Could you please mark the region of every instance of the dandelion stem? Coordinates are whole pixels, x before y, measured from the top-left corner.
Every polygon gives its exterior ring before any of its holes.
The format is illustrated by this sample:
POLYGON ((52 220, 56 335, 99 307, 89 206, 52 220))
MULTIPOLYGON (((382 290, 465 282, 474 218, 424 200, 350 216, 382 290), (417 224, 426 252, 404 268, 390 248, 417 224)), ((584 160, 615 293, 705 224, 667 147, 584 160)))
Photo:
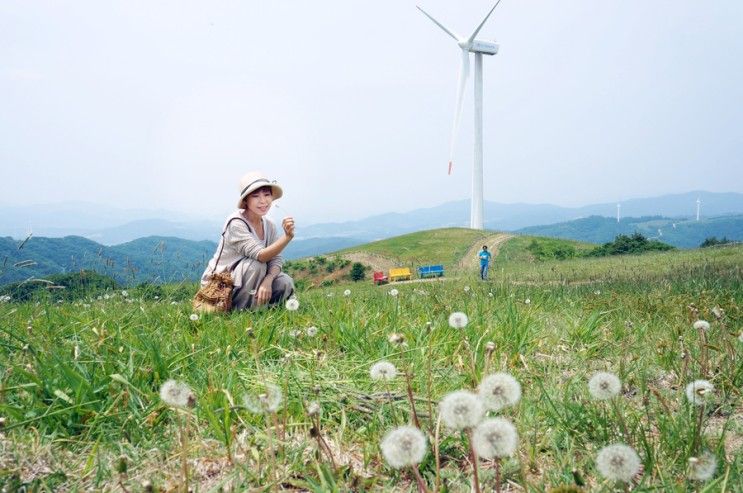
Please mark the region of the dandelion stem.
POLYGON ((411 468, 416 478, 419 493, 428 493, 428 490, 424 481, 418 469, 418 465, 412 465, 411 468))
POLYGON ((189 445, 188 440, 188 411, 183 418, 179 420, 179 430, 181 437, 181 468, 183 483, 183 489, 184 493, 188 493, 189 488, 188 486, 189 482, 188 473, 189 475, 188 466, 188 449, 189 445))
POLYGON ((500 465, 500 461, 499 457, 494 459, 495 473, 495 479, 496 493, 501 493, 501 482, 500 465))
POLYGON ((470 452, 470 456, 472 464, 473 470, 473 481, 474 489, 475 493, 479 493, 481 492, 479 483, 477 457, 476 453, 474 449, 472 437, 472 428, 467 428, 466 432, 468 439, 470 452))
POLYGON ((698 453, 701 432, 706 405, 702 404, 699 408, 699 411, 694 432, 694 436, 691 451, 691 456, 696 456, 698 453))
POLYGON ((413 422, 416 427, 420 429, 420 423, 416 412, 413 395, 411 381, 411 376, 410 371, 405 371, 406 380, 407 394, 411 406, 411 410, 413 422))
POLYGON ((624 437, 628 444, 632 445, 631 441, 631 437, 630 437, 628 428, 622 412, 620 408, 616 397, 610 399, 611 404, 619 422, 623 433, 624 437))
POLYGON ((440 486, 440 449, 439 444, 441 421, 441 416, 439 413, 436 423, 433 446, 434 450, 436 472, 435 476, 434 493, 438 493, 440 486))

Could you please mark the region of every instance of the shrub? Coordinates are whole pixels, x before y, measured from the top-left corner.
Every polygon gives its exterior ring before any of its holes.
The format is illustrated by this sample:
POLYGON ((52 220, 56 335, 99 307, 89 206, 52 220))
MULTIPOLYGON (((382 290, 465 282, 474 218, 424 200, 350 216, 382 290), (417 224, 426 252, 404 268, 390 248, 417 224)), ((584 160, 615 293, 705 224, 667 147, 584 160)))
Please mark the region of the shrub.
POLYGON ((633 254, 639 254, 650 251, 664 251, 676 249, 674 247, 656 240, 649 240, 640 233, 634 233, 632 236, 619 234, 614 241, 595 248, 586 255, 596 257, 612 255, 633 254))
POLYGON ((700 245, 701 248, 704 248, 714 246, 728 244, 733 242, 730 240, 726 237, 722 237, 721 239, 717 239, 717 237, 713 236, 711 237, 707 237, 700 245))
POLYGON ((358 262, 354 262, 351 268, 350 276, 352 280, 356 282, 365 279, 365 270, 364 265, 358 262))

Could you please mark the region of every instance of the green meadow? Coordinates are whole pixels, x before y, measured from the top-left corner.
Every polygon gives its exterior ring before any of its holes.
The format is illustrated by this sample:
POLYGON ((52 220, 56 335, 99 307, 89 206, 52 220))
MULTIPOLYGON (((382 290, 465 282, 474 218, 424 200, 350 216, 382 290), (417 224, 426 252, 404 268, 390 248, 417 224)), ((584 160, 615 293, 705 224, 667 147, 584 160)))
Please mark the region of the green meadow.
POLYGON ((355 248, 402 263, 446 263, 447 275, 441 280, 374 286, 368 280, 300 291, 298 311, 282 308, 193 317, 189 299, 197 287, 164 286, 157 297, 111 290, 73 301, 56 300, 53 292, 32 302, 0 302, 0 482, 4 491, 307 491, 473 491, 474 471, 467 433, 451 430, 440 420, 439 403, 447 393, 460 389, 475 390, 488 373, 507 372, 521 384, 521 400, 490 415, 508 418, 519 433, 515 453, 497 460, 476 459, 479 491, 707 491, 743 491, 743 281, 743 247, 735 246, 612 257, 537 261, 527 252, 528 238, 515 237, 501 245, 488 282, 478 280, 476 269, 456 269, 460 258, 486 236, 479 232, 468 236, 446 230, 355 248), (382 456, 379 445, 388 430, 417 421, 427 440, 426 453, 417 467, 424 485, 417 483, 412 467, 393 469, 382 456), (628 483, 607 478, 596 465, 600 449, 617 442, 631 446, 642 460, 640 469, 628 483), (600 401, 590 394, 587 382, 598 370, 613 373, 622 381, 618 395, 600 401), (177 408, 161 400, 160 388, 169 378, 188 384, 195 399, 189 406, 177 408), (394 364, 398 375, 390 380, 372 380, 369 368, 380 360, 394 364), (702 378, 714 386, 694 404, 687 399, 686 386, 702 378), (700 457, 717 464, 705 479, 692 479, 700 457), (273 412, 254 408, 279 391, 283 397, 273 412), (468 315, 466 327, 453 329, 447 320, 454 311, 468 315), (693 328, 699 319, 709 321, 709 329, 693 328))

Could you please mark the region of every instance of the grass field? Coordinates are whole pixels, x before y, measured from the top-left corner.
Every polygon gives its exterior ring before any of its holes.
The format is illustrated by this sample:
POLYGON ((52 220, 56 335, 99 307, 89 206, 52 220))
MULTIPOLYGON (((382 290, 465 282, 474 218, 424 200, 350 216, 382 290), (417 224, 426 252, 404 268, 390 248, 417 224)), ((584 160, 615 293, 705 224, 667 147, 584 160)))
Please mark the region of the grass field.
MULTIPOLYGON (((191 319, 190 302, 170 295, 146 302, 114 291, 107 298, 58 303, 51 297, 36 303, 0 303, 0 453, 0 482, 6 492, 24 488, 43 490, 176 491, 187 481, 195 491, 418 491, 412 467, 393 469, 383 459, 379 443, 389 430, 414 421, 404 374, 408 374, 417 418, 428 442, 418 470, 428 491, 471 491, 474 473, 467 435, 440 424, 438 403, 450 391, 475 388, 488 373, 508 372, 521 384, 522 394, 517 404, 489 414, 512 420, 520 439, 513 455, 497 461, 478 459, 478 482, 482 491, 579 491, 743 491, 743 312, 743 246, 635 256, 536 263, 527 258, 496 261, 492 279, 483 283, 468 271, 443 281, 376 287, 366 283, 300 292, 298 310, 276 309, 191 319), (643 467, 627 484, 606 479, 596 466, 600 448, 620 441, 635 448, 643 467), (195 407, 175 408, 162 401, 158 391, 168 378, 183 381, 193 389, 195 407), (587 383, 596 371, 610 371, 621 380, 620 394, 605 401, 591 397, 587 383), (692 405, 684 394, 688 384, 697 379, 710 380, 715 390, 701 396, 704 405, 692 405), (372 381, 370 367, 383 359, 395 365, 399 376, 389 381, 372 381), (278 388, 284 397, 275 412, 255 413, 250 408, 269 401, 278 388), (453 312, 464 312, 469 320, 465 328, 451 328, 447 320, 453 312), (717 463, 704 480, 689 479, 710 457, 717 463), (693 328, 697 319, 709 320, 709 330, 693 328)), ((463 253, 477 237, 458 240, 463 253)))

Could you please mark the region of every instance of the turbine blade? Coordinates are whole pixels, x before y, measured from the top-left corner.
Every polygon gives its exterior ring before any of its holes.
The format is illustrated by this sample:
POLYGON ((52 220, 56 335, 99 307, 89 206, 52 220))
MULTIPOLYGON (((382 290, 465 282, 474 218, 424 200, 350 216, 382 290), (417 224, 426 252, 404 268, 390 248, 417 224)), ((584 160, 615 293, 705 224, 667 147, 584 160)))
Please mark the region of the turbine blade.
POLYGON ((463 47, 458 85, 457 100, 451 137, 448 174, 451 175, 455 149, 456 140, 461 119, 463 104, 463 100, 467 81, 469 74, 469 53, 467 49, 463 47))
POLYGON ((485 17, 478 27, 475 30, 469 38, 467 42, 472 43, 479 32, 492 13, 498 5, 499 4, 501 0, 497 0, 497 1, 493 7, 485 17))
POLYGON ((458 42, 459 42, 460 38, 454 33, 426 12, 419 6, 416 6, 418 9, 438 26, 458 42))

